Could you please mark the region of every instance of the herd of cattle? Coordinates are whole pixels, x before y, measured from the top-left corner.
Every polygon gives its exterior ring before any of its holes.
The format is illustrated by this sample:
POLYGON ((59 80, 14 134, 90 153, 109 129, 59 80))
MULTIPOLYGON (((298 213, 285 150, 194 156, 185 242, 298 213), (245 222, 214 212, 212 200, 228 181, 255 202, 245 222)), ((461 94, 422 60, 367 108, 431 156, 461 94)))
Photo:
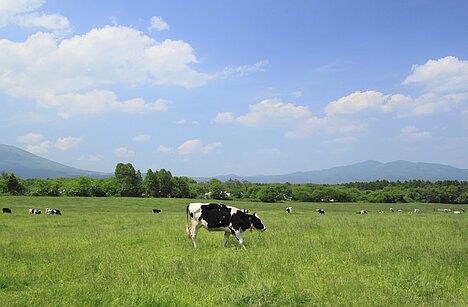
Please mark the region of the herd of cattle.
MULTIPOLYGON (((45 214, 57 215, 61 215, 61 211, 58 209, 54 209, 46 208, 45 212, 47 213, 45 214)), ((36 215, 37 215, 41 214, 41 210, 36 208, 29 208, 28 210, 29 214, 36 215)), ((2 208, 2 212, 3 214, 7 213, 11 214, 12 212, 11 208, 2 208)))
MULTIPOLYGON (((199 229, 203 227, 209 231, 224 231, 224 245, 225 247, 231 234, 238 240, 241 247, 245 249, 243 242, 242 233, 249 229, 255 229, 262 232, 267 229, 260 218, 256 213, 250 215, 248 209, 242 209, 218 203, 189 203, 186 208, 186 232, 194 247, 197 248, 196 238, 199 229)), ((434 212, 452 212, 455 214, 465 213, 465 209, 451 211, 453 210, 449 208, 434 208, 434 212)), ((46 214, 61 215, 61 210, 46 208, 46 214)), ((41 209, 30 208, 28 213, 34 215, 41 214, 41 209)), ((316 209, 316 213, 320 215, 325 215, 325 209, 316 209)), ((289 214, 292 214, 293 210, 292 206, 288 206, 285 211, 289 214)), ((11 208, 3 208, 2 213, 12 213, 11 208)), ((369 214, 368 210, 362 210, 355 212, 358 214, 369 214)), ((401 213, 401 209, 395 210, 392 208, 388 209, 392 213, 396 212, 401 213)), ((161 209, 152 209, 152 213, 160 213, 161 209)), ((420 213, 419 209, 416 208, 409 213, 420 213)), ((377 213, 381 214, 385 211, 380 211, 377 213)))

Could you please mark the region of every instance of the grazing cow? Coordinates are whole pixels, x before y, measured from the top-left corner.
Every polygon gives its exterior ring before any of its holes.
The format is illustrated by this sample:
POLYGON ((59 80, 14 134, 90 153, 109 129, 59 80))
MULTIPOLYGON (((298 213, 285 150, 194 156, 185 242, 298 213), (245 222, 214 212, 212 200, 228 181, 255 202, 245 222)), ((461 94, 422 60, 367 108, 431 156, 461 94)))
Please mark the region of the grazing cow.
POLYGON ((292 207, 288 207, 287 206, 286 211, 288 214, 292 213, 292 207))
POLYGON ((389 209, 391 210, 389 211, 394 212, 394 209, 392 208, 389 209))
POLYGON ((40 209, 30 208, 29 210, 29 214, 35 214, 33 215, 40 214, 41 214, 41 210, 40 209))
POLYGON ((248 229, 253 229, 254 228, 263 232, 266 228, 257 214, 250 215, 237 208, 216 203, 191 203, 187 205, 186 214, 187 235, 191 238, 194 248, 197 248, 196 240, 197 232, 200 227, 203 227, 210 231, 224 231, 224 245, 226 247, 230 234, 233 234, 237 239, 240 245, 245 249, 245 248, 241 234, 248 229), (189 216, 192 224, 189 227, 189 216))
POLYGON ((317 214, 325 214, 325 211, 322 209, 316 209, 317 214))
POLYGON ((465 213, 465 209, 463 209, 459 210, 453 211, 454 214, 460 214, 465 213))
POLYGON ((400 213, 403 211, 400 209, 398 209, 397 212, 400 213))
POLYGON ((153 209, 152 212, 155 213, 159 213, 162 211, 159 209, 153 209))
POLYGON ((61 215, 61 211, 57 209, 54 209, 46 208, 46 214, 59 215, 61 215))
POLYGON ((420 209, 415 208, 414 211, 414 213, 419 213, 420 211, 420 209))
POLYGON ((356 213, 358 214, 368 214, 368 211, 366 210, 361 210, 356 213))
POLYGON ((8 213, 10 213, 11 215, 12 212, 10 208, 2 208, 2 212, 3 214, 8 213))

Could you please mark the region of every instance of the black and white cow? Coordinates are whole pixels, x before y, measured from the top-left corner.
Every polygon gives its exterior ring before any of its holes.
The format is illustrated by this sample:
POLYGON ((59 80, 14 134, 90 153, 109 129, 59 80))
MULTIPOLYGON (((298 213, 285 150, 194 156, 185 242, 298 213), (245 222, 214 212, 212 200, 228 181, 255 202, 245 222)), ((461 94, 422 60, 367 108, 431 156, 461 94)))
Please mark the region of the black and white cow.
POLYGON ((286 212, 290 214, 291 212, 292 214, 292 207, 291 206, 286 208, 286 212))
POLYGON ((46 208, 46 214, 59 215, 61 215, 61 211, 57 209, 54 209, 46 208))
POLYGON ((29 214, 35 214, 33 215, 40 214, 41 214, 41 210, 40 209, 30 208, 29 210, 29 214))
POLYGON ((11 209, 9 208, 2 208, 2 212, 3 214, 8 213, 12 213, 11 209))
POLYGON ((155 213, 159 213, 162 211, 159 209, 152 209, 152 212, 155 213))
POLYGON ((322 209, 316 209, 317 214, 325 214, 325 211, 322 209))
POLYGON ((358 214, 368 214, 368 211, 366 210, 361 210, 356 213, 358 214))
POLYGON ((254 228, 263 232, 266 228, 257 214, 250 215, 237 208, 216 203, 189 203, 186 209, 187 234, 192 241, 194 248, 197 248, 196 238, 199 228, 203 227, 210 231, 224 231, 224 246, 226 246, 230 235, 233 234, 237 239, 240 245, 245 249, 245 248, 241 234, 248 229, 253 229, 254 228), (189 225, 189 217, 191 221, 191 225, 189 225))

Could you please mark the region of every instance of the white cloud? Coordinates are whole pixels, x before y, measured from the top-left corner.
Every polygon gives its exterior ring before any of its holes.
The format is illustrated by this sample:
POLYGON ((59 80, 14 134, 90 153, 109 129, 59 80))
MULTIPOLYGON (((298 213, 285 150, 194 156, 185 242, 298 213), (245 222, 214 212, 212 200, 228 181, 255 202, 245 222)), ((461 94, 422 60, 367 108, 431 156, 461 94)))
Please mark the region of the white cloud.
POLYGON ((162 31, 171 29, 170 28, 170 26, 165 22, 161 16, 153 16, 150 20, 150 24, 149 28, 148 28, 150 32, 153 30, 162 31))
POLYGON ((296 125, 298 121, 303 121, 311 117, 311 113, 307 106, 301 106, 291 103, 286 103, 278 99, 266 99, 257 104, 251 105, 249 106, 250 112, 244 115, 237 117, 236 121, 244 125, 252 127, 261 126, 283 126, 296 125))
POLYGON ((132 150, 125 147, 118 147, 120 148, 115 148, 113 152, 115 156, 120 157, 131 157, 135 155, 135 152, 132 150))
POLYGON ((149 142, 151 139, 151 135, 147 134, 140 134, 142 135, 137 135, 133 137, 133 140, 137 142, 149 142))
POLYGON ((47 14, 37 12, 44 3, 46 1, 40 0, 16 0, 14 1, 0 1, 0 27, 6 26, 9 24, 15 24, 19 26, 28 28, 37 27, 43 28, 47 30, 51 30, 54 34, 63 34, 71 32, 69 20, 65 17, 59 14, 47 14))
POLYGON ((176 153, 183 156, 187 156, 197 154, 203 154, 205 155, 219 150, 222 146, 221 142, 217 142, 209 143, 205 145, 201 140, 195 139, 191 139, 193 140, 188 140, 184 142, 175 149, 175 148, 170 147, 163 145, 158 146, 157 151, 163 153, 176 153))
POLYGON ((29 144, 34 144, 39 142, 43 139, 43 135, 39 133, 29 133, 27 134, 22 136, 18 136, 17 139, 17 141, 22 143, 29 144))
POLYGON ((127 112, 161 111, 167 107, 167 102, 161 101, 146 103, 140 98, 119 101, 112 91, 97 88, 119 85, 130 86, 140 85, 145 86, 168 85, 176 85, 189 88, 203 85, 214 77, 194 70, 189 66, 198 63, 190 45, 182 41, 166 40, 159 42, 132 28, 119 26, 108 26, 100 29, 94 29, 85 34, 57 41, 50 33, 36 33, 23 42, 13 42, 6 39, 0 40, 0 89, 12 96, 25 96, 33 98, 42 106, 60 108, 59 113, 70 114, 76 112, 93 114, 107 110, 127 112))
POLYGON ((213 120, 214 123, 221 124, 228 124, 234 122, 235 118, 235 117, 234 113, 228 112, 219 112, 215 117, 213 120))
POLYGON ((416 84, 424 87, 426 91, 435 92, 447 92, 468 91, 468 61, 460 60, 456 57, 452 56, 448 56, 437 60, 430 60, 422 65, 413 65, 411 74, 404 80, 403 84, 416 84))
POLYGON ((175 149, 171 147, 168 147, 163 145, 159 145, 157 149, 156 150, 157 152, 166 153, 171 153, 175 152, 175 149))
POLYGON ((264 60, 265 61, 260 61, 258 62, 253 65, 246 65, 235 67, 225 67, 222 72, 215 74, 214 78, 217 79, 221 79, 233 76, 242 77, 249 75, 250 73, 259 72, 264 72, 265 68, 264 67, 268 65, 268 61, 264 60))
POLYGON ((50 142, 48 141, 44 141, 37 145, 27 145, 27 146, 26 150, 34 154, 38 154, 47 152, 49 148, 50 142))
POLYGON ((409 125, 401 129, 400 133, 399 138, 405 141, 411 141, 409 142, 416 141, 420 141, 427 140, 432 138, 432 134, 430 132, 426 131, 421 131, 413 125, 409 125))
POLYGON ((76 146, 82 142, 82 139, 78 137, 74 137, 68 136, 70 137, 65 137, 59 138, 57 139, 54 145, 55 147, 61 150, 67 150, 72 148, 76 146))
POLYGON ((378 111, 382 109, 383 105, 385 104, 389 97, 377 91, 368 91, 364 92, 358 91, 346 96, 345 96, 335 101, 330 102, 325 108, 325 112, 328 114, 352 114, 369 109, 378 111))

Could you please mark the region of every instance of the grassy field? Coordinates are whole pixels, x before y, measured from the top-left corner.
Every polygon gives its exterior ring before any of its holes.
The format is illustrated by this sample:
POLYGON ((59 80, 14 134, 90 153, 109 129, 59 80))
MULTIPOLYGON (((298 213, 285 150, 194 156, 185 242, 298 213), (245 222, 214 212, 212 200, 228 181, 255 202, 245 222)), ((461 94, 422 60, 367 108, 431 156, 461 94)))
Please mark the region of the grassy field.
POLYGON ((259 213, 268 230, 263 233, 248 231, 244 236, 247 251, 242 250, 232 236, 227 248, 222 247, 223 233, 200 230, 198 240, 199 248, 195 251, 185 233, 185 206, 190 200, 173 199, 0 197, 0 207, 10 207, 14 213, 0 215, 0 306, 214 306, 344 306, 468 306, 468 219, 466 214, 434 213, 433 207, 458 207, 453 205, 403 204, 318 204, 310 203, 266 204, 254 202, 225 202, 240 208, 248 208, 259 213), (47 207, 62 209, 63 216, 29 215, 27 209, 34 207, 43 210, 47 207), (283 210, 288 205, 293 205, 293 214, 287 215, 283 210), (315 215, 315 209, 320 207, 326 210, 326 215, 315 215), (402 213, 389 213, 389 207, 403 209, 402 213), (355 214, 360 208, 369 210, 369 215, 355 214), (416 207, 422 210, 419 214, 409 214, 416 207), (162 209, 160 214, 151 213, 152 208, 162 209), (376 214, 383 209, 385 214, 376 214))

